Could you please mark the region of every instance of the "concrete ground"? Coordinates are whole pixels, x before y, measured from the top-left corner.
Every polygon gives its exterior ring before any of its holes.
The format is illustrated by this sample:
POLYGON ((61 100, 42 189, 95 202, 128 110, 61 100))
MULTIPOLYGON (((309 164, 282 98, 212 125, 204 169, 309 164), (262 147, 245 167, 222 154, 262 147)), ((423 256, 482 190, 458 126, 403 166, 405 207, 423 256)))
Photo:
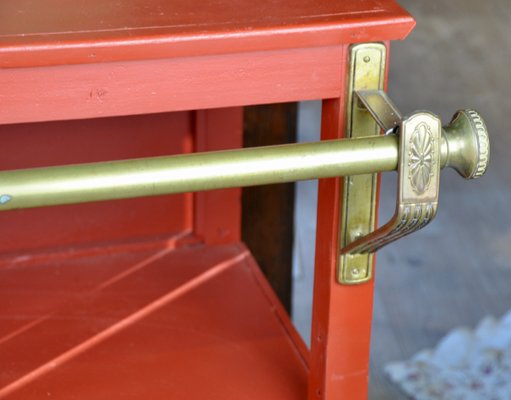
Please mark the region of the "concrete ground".
MULTIPOLYGON (((434 222, 422 231, 400 241, 379 252, 377 265, 371 368, 370 400, 406 399, 383 375, 383 366, 389 361, 406 359, 422 349, 432 347, 451 329, 464 325, 473 327, 482 317, 489 314, 500 316, 511 307, 511 135, 507 118, 511 118, 511 101, 507 100, 511 92, 511 7, 509 0, 457 0, 443 1, 399 0, 417 18, 417 27, 407 40, 392 44, 389 84, 390 96, 404 114, 420 109, 429 110, 441 116, 446 125, 458 108, 476 108, 486 120, 491 135, 492 157, 489 172, 478 181, 465 181, 453 171, 443 171, 439 212, 434 222)), ((313 259, 313 244, 309 239, 315 235, 315 205, 316 181, 298 184, 297 199, 293 319, 305 338, 309 339, 313 259)), ((320 108, 318 102, 307 102, 300 106, 299 135, 302 140, 312 140, 319 129, 320 108)), ((393 213, 395 197, 395 173, 383 176, 381 211, 381 222, 393 213)))

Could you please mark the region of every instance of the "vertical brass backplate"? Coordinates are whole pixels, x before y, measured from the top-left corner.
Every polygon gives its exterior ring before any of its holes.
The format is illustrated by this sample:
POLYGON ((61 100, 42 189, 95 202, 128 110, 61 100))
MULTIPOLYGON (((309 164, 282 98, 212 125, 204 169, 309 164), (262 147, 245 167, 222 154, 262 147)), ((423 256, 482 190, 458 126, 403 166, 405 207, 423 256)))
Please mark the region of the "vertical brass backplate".
MULTIPOLYGON (((367 109, 356 96, 355 92, 362 90, 384 90, 386 59, 386 47, 379 43, 367 43, 354 45, 350 48, 347 92, 346 125, 345 138, 355 138, 380 135, 381 130, 367 109)), ((369 174, 344 178, 344 183, 341 208, 340 235, 340 247, 343 248, 358 238, 366 235, 375 229, 376 217, 377 184, 378 174, 369 174)), ((357 284, 369 281, 372 277, 373 254, 341 254, 337 274, 338 282, 342 284, 357 284)))

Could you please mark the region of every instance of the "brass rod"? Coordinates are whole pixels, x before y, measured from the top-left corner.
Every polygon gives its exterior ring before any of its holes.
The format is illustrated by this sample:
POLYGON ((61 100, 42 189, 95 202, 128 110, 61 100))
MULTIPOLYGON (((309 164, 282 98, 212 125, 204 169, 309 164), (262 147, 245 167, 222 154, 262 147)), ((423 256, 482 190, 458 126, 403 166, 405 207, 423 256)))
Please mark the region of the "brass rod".
POLYGON ((200 153, 96 163, 7 171, 0 172, 0 210, 7 210, 128 198, 267 184, 341 176, 364 174, 395 170, 398 163, 398 138, 392 135, 345 140, 337 140, 200 153))

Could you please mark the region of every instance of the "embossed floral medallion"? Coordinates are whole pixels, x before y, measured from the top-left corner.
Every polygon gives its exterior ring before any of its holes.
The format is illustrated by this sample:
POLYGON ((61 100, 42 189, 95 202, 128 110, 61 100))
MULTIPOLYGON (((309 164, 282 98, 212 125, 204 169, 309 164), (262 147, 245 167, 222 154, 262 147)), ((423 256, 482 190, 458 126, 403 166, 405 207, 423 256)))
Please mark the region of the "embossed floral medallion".
POLYGON ((416 128, 410 140, 409 167, 409 178, 414 191, 418 194, 423 194, 427 189, 430 183, 433 172, 433 151, 434 141, 429 126, 425 123, 421 123, 416 128))

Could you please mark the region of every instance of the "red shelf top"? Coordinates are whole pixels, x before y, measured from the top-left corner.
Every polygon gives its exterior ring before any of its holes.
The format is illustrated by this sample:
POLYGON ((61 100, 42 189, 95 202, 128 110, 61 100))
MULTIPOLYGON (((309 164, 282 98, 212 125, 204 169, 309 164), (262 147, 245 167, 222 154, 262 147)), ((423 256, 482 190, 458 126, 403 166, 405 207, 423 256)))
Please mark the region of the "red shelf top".
POLYGON ((47 398, 70 399, 253 399, 284 400, 305 398, 307 381, 307 351, 246 248, 241 244, 210 246, 197 244, 174 248, 170 247, 155 249, 125 248, 115 253, 106 247, 103 252, 53 254, 42 257, 35 254, 0 267, 0 318, 0 358, 3 364, 0 379, 0 398, 25 400, 47 398))
POLYGON ((347 43, 403 39, 414 26, 414 19, 393 0, 292 0, 206 0, 199 2, 187 0, 82 0, 78 1, 58 0, 33 1, 29 0, 3 0, 0 6, 0 67, 21 67, 191 56, 333 45, 347 43))

